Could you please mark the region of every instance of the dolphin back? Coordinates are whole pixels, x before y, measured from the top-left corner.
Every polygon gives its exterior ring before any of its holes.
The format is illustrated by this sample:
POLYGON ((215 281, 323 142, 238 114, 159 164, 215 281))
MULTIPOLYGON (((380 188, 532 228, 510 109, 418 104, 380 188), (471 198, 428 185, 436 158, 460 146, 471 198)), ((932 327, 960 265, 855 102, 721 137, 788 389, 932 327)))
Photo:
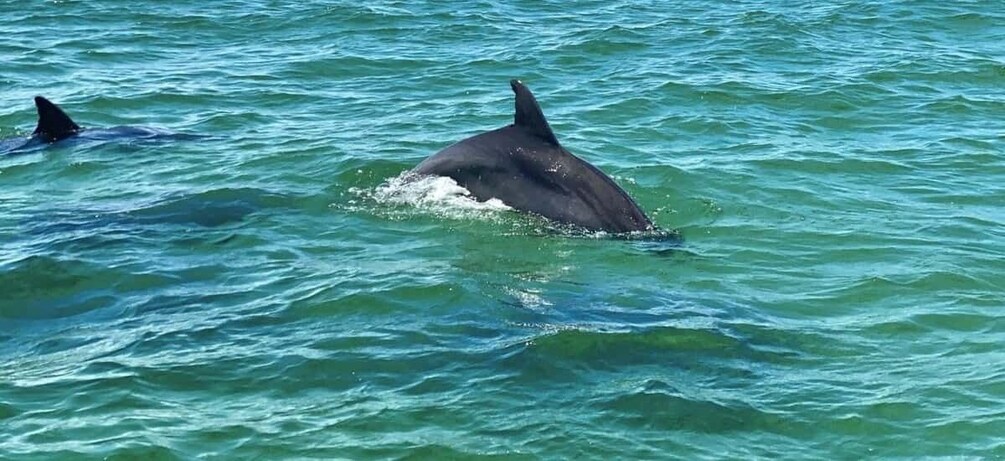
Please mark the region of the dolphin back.
POLYGON ((614 180, 592 165, 574 155, 561 146, 532 93, 521 81, 511 80, 511 86, 515 94, 514 124, 462 140, 423 161, 412 170, 415 174, 446 176, 452 178, 481 202, 495 198, 518 210, 537 214, 556 222, 573 225, 590 230, 617 233, 653 230, 652 222, 631 198, 614 180))

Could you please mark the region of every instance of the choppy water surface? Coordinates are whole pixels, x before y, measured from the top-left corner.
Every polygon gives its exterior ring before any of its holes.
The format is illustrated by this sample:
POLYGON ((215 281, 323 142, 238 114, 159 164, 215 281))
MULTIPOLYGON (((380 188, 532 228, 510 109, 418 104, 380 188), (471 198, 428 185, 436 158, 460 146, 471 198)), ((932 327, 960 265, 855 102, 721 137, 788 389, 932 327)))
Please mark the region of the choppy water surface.
POLYGON ((1005 24, 1000 2, 747 2, 743 3, 521 2, 330 4, 239 1, 158 3, 5 1, 0 4, 0 138, 12 140, 35 128, 31 97, 39 93, 62 105, 82 126, 142 126, 200 138, 84 140, 0 157, 0 458, 214 458, 611 459, 726 457, 842 458, 944 456, 1005 457, 1005 24), (511 121, 510 78, 521 78, 534 90, 562 143, 616 178, 660 226, 682 232, 683 246, 555 234, 543 223, 493 205, 473 205, 444 183, 409 189, 394 178, 449 143, 511 121))

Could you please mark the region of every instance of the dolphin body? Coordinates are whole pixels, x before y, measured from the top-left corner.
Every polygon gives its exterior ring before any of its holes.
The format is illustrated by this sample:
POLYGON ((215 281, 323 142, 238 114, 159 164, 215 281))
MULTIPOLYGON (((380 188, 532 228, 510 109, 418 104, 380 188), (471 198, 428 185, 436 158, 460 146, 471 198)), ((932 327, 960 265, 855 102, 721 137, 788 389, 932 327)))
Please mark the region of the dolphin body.
POLYGON ((56 143, 71 138, 80 138, 86 140, 95 140, 99 141, 122 138, 142 139, 168 137, 185 137, 185 135, 172 134, 144 127, 122 126, 98 129, 88 129, 82 128, 76 123, 58 106, 42 96, 36 96, 34 100, 38 115, 38 123, 31 137, 5 140, 0 141, 0 154, 19 153, 34 150, 33 148, 56 143))
POLYGON ((481 202, 496 198, 515 209, 533 213, 559 223, 574 225, 587 230, 620 233, 655 230, 652 222, 629 196, 611 178, 595 167, 566 150, 558 141, 531 91, 520 80, 512 80, 510 84, 515 94, 515 115, 513 124, 465 139, 450 146, 423 161, 411 171, 417 175, 449 176, 481 202))

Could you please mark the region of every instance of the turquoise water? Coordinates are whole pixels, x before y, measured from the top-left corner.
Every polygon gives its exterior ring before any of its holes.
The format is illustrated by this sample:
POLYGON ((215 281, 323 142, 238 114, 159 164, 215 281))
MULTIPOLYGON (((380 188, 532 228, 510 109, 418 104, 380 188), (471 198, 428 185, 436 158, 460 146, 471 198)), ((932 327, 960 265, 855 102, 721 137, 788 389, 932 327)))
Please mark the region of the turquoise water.
POLYGON ((999 2, 738 2, 511 2, 340 4, 237 1, 164 3, 3 1, 0 5, 0 139, 27 135, 34 127, 33 95, 49 96, 85 127, 138 126, 207 137, 195 139, 118 139, 71 142, 0 159, 0 459, 332 459, 535 459, 1005 457, 1005 11, 999 2), (681 230, 682 247, 550 233, 541 221, 400 184, 397 175, 456 140, 510 123, 513 77, 533 88, 563 145, 615 177, 659 226, 681 230))

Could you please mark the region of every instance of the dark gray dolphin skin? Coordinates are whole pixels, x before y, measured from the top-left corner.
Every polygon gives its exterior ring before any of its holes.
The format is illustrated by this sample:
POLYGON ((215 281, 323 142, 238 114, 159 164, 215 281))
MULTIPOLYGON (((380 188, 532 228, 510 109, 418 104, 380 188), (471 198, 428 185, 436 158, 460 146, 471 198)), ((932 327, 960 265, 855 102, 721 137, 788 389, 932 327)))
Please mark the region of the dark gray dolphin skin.
POLYGON ((41 96, 36 96, 34 99, 39 118, 37 126, 32 135, 45 143, 52 143, 77 135, 81 130, 80 126, 75 123, 63 110, 47 99, 41 96))
POLYGON ((4 140, 0 141, 0 154, 11 154, 29 152, 44 146, 73 138, 88 140, 102 141, 122 138, 137 139, 170 138, 186 139, 203 137, 201 136, 170 133, 145 127, 123 126, 107 128, 82 128, 76 123, 58 106, 42 96, 36 96, 34 100, 38 115, 38 123, 31 137, 4 140))
POLYGON ((570 153, 557 140, 532 92, 520 81, 513 79, 510 83, 515 95, 515 115, 513 124, 465 139, 424 160, 412 170, 416 174, 449 177, 466 189, 480 202, 495 198, 518 210, 534 213, 559 223, 575 225, 587 230, 620 233, 655 230, 652 222, 629 196, 608 176, 592 165, 570 153))

